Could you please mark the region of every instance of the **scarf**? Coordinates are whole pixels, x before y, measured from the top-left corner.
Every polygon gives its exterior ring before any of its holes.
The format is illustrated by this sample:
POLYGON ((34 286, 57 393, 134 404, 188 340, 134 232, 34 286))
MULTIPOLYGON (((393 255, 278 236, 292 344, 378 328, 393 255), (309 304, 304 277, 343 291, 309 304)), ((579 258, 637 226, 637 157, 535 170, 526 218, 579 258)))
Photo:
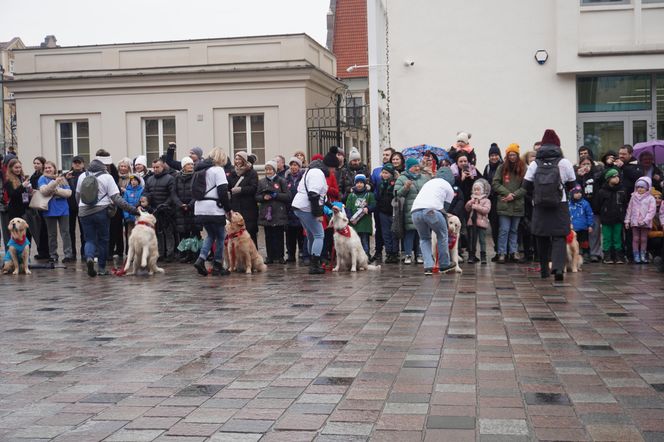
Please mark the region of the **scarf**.
POLYGON ((340 229, 335 229, 336 233, 337 233, 345 237, 349 238, 351 237, 351 233, 350 228, 347 224, 344 228, 340 229))
POLYGON ((234 168, 237 175, 240 176, 241 176, 246 173, 252 168, 251 164, 247 163, 244 166, 240 167, 236 167, 234 168))
POLYGON ((413 181, 419 180, 421 174, 414 174, 409 171, 408 171, 403 174, 410 180, 413 181))

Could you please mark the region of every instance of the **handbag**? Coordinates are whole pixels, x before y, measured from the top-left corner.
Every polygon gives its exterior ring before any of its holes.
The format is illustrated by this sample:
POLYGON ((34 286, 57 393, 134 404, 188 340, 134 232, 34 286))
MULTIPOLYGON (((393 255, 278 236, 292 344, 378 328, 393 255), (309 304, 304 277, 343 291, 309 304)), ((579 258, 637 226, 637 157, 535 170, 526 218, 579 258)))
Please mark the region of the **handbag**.
POLYGON ((308 171, 307 171, 303 178, 305 190, 309 201, 311 206, 311 213, 314 217, 318 217, 323 216, 323 208, 320 202, 320 195, 313 191, 309 191, 306 182, 308 171))
POLYGON ((53 195, 45 196, 38 190, 33 193, 29 203, 29 207, 38 211, 47 211, 49 203, 53 195))
POLYGON ((394 196, 392 203, 393 212, 392 216, 392 220, 391 231, 395 239, 401 239, 404 237, 405 225, 404 211, 405 201, 405 197, 394 196))

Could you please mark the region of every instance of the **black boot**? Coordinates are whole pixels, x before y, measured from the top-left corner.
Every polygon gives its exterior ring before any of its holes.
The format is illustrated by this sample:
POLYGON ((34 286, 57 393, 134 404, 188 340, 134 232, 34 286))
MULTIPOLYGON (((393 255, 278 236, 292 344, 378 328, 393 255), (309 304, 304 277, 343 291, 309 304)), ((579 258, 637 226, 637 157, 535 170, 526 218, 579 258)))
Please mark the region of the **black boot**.
POLYGON ((320 264, 320 257, 318 256, 312 255, 310 258, 310 263, 309 274, 324 274, 326 270, 322 268, 320 264))
POLYGON ((481 252, 480 255, 480 260, 481 264, 486 265, 487 263, 487 257, 486 252, 481 252))
POLYGON ((214 276, 226 276, 230 274, 229 270, 223 268, 222 263, 218 262, 219 261, 214 261, 212 270, 211 275, 214 276))
POLYGON ((207 276, 208 274, 207 268, 206 268, 205 264, 205 260, 199 257, 196 261, 193 266, 195 267, 199 274, 203 276, 207 276))

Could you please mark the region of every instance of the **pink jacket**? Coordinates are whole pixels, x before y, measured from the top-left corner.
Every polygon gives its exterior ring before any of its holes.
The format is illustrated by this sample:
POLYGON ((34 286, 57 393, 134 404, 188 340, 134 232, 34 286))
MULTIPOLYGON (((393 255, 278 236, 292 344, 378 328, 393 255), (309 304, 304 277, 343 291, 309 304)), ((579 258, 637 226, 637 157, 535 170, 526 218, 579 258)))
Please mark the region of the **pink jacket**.
MULTIPOLYGON (((651 228, 653 219, 656 214, 656 200, 650 193, 650 187, 645 194, 641 195, 635 191, 632 195, 628 206, 624 222, 630 224, 631 227, 642 227, 651 228)), ((651 183, 649 177, 642 177, 636 182, 645 181, 650 185, 651 183)))
POLYGON ((488 215, 491 209, 491 201, 487 197, 483 197, 478 201, 474 198, 472 198, 466 203, 465 208, 469 215, 467 224, 470 226, 474 225, 472 220, 472 216, 473 210, 477 215, 476 219, 477 223, 477 227, 484 228, 489 228, 489 222, 488 215))

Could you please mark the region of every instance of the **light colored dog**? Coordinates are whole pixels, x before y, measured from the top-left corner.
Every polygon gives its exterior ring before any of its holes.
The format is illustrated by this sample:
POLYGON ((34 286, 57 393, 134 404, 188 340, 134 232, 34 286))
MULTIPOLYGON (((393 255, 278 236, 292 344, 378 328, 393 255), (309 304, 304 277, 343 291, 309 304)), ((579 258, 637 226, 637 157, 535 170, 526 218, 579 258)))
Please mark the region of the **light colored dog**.
POLYGON ((334 229, 334 242, 336 257, 336 265, 332 270, 336 272, 349 269, 352 273, 358 270, 379 270, 381 266, 369 265, 367 255, 364 250, 359 236, 355 230, 349 226, 349 222, 344 210, 337 207, 333 207, 333 215, 330 222, 334 229))
POLYGON ((250 274, 254 271, 263 272, 267 270, 267 266, 264 263, 263 259, 258 252, 254 243, 249 233, 246 229, 244 219, 241 214, 237 212, 233 212, 226 224, 225 253, 229 271, 235 271, 239 269, 244 269, 245 273, 250 274))
POLYGON ((151 214, 139 209, 139 214, 136 220, 135 226, 132 231, 128 241, 129 246, 126 264, 123 272, 127 272, 131 265, 132 269, 127 275, 134 275, 142 268, 147 268, 149 276, 155 273, 164 273, 163 269, 157 266, 157 260, 159 256, 156 232, 156 218, 151 214))
POLYGON ((448 246, 452 245, 449 242, 452 240, 454 244, 449 248, 450 261, 457 266, 453 269, 457 273, 462 273, 462 269, 459 265, 459 260, 458 249, 462 225, 460 220, 456 215, 447 214, 448 227, 448 246))
POLYGON ((565 270, 574 273, 581 271, 581 267, 583 263, 583 258, 580 252, 580 247, 577 238, 576 232, 572 229, 567 238, 566 243, 567 241, 566 248, 567 254, 565 266, 565 270))
POLYGON ((8 229, 11 237, 7 245, 7 250, 4 261, 2 272, 4 274, 12 273, 14 275, 18 275, 22 264, 24 274, 31 275, 28 265, 30 253, 30 242, 27 236, 28 223, 23 219, 18 217, 12 219, 8 225, 8 229))

